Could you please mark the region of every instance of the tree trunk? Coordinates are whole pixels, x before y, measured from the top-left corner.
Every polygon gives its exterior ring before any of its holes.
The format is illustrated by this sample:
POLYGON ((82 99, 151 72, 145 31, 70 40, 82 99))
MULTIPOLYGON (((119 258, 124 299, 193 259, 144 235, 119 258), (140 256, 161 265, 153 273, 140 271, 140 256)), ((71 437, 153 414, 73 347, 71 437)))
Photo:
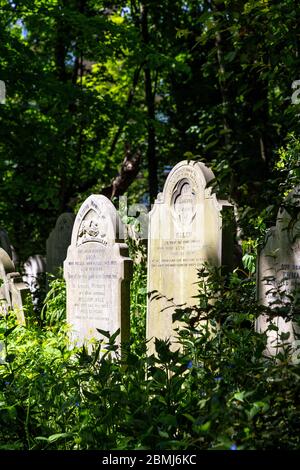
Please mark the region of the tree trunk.
POLYGON ((124 111, 124 113, 122 121, 117 130, 112 142, 108 155, 112 156, 122 132, 127 120, 130 109, 133 102, 133 101, 135 90, 138 84, 139 79, 141 70, 143 66, 143 64, 141 64, 141 65, 137 67, 134 73, 132 86, 129 92, 124 111))
MULTIPOLYGON (((145 63, 144 70, 145 89, 147 112, 147 128, 148 138, 147 155, 148 175, 149 191, 150 203, 153 203, 158 193, 158 168, 156 152, 155 114, 155 109, 154 94, 152 88, 152 81, 151 72, 148 59, 145 63)), ((140 10, 141 14, 140 18, 142 42, 146 51, 147 51, 149 43, 148 16, 148 7, 141 3, 140 10)))

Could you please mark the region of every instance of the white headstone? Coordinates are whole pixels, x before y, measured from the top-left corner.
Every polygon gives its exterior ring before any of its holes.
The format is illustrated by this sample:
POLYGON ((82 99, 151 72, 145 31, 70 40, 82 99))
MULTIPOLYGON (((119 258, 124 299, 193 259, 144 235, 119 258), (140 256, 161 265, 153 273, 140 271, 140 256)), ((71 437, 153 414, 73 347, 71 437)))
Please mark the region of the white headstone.
POLYGON ((64 276, 66 280, 67 294, 67 321, 72 326, 73 337, 79 346, 92 338, 104 339, 97 329, 108 331, 111 335, 120 329, 120 336, 117 342, 122 343, 129 340, 129 311, 130 281, 132 273, 132 262, 128 257, 128 245, 119 241, 119 231, 122 226, 116 210, 111 201, 102 195, 91 195, 82 205, 76 217, 73 229, 71 244, 68 249, 67 258, 64 263, 64 276))
MULTIPOLYGON (((148 293, 156 291, 169 299, 173 299, 174 304, 179 305, 193 306, 198 302, 194 297, 199 292, 197 283, 198 279, 198 269, 202 267, 205 261, 217 266, 223 265, 232 267, 233 239, 229 220, 233 212, 232 206, 226 201, 219 200, 207 185, 214 177, 213 172, 202 163, 183 161, 175 166, 168 176, 162 193, 158 197, 149 215, 148 264, 148 293), (227 224, 225 219, 228 215, 227 224)), ((170 339, 174 346, 174 329, 178 324, 172 324, 172 315, 175 309, 162 310, 171 304, 164 298, 158 300, 149 298, 147 313, 147 338, 170 339)), ((149 353, 153 352, 153 342, 149 342, 149 353)))
POLYGON ((295 300, 299 305, 300 281, 300 186, 292 191, 286 200, 284 207, 279 210, 275 227, 271 228, 267 234, 265 244, 259 253, 257 275, 257 294, 260 304, 270 307, 272 314, 272 319, 266 314, 259 317, 256 323, 256 329, 261 332, 267 331, 268 340, 266 354, 272 356, 283 350, 283 344, 290 345, 291 360, 295 360, 296 348, 300 343, 296 336, 300 334, 300 329, 292 319, 295 308, 295 300), (284 339, 279 337, 285 332, 284 339))
POLYGON ((57 276, 59 271, 59 268, 63 268, 63 263, 66 258, 68 248, 71 242, 72 231, 74 223, 75 217, 74 213, 67 213, 67 212, 60 215, 57 220, 55 227, 51 232, 47 240, 47 245, 46 268, 47 272, 57 276))

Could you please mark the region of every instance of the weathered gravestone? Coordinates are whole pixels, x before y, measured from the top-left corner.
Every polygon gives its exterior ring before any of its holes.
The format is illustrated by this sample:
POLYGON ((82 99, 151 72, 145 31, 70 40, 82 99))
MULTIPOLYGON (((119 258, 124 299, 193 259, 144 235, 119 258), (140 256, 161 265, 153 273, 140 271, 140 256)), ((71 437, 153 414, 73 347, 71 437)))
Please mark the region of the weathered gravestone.
POLYGON ((12 251, 10 241, 7 233, 6 230, 2 229, 0 229, 0 247, 5 250, 8 255, 12 260, 12 251))
POLYGON ((30 291, 32 299, 34 309, 38 312, 41 310, 43 301, 45 296, 46 280, 46 262, 45 257, 39 254, 35 254, 37 255, 30 256, 26 261, 23 266, 24 273, 23 276, 23 280, 28 287, 30 291))
POLYGON ((4 249, 12 260, 15 266, 18 262, 18 256, 14 247, 11 245, 10 240, 8 234, 5 229, 0 228, 0 247, 4 249))
POLYGON ((0 248, 0 278, 1 282, 0 291, 0 314, 7 314, 10 309, 14 309, 16 313, 19 324, 25 324, 25 319, 23 305, 29 295, 29 290, 23 282, 20 274, 15 271, 15 267, 11 259, 6 252, 6 251, 0 248))
POLYGON ((47 240, 46 247, 46 267, 47 273, 50 273, 56 276, 59 274, 59 269, 63 267, 63 263, 66 258, 68 248, 71 242, 72 231, 74 223, 75 217, 74 213, 67 213, 67 212, 60 215, 57 220, 55 227, 51 232, 47 240))
POLYGON ((269 307, 272 312, 272 317, 266 313, 258 318, 255 329, 260 332, 267 331, 268 342, 265 353, 272 356, 283 350, 284 347, 289 346, 292 360, 296 359, 296 347, 300 343, 296 336, 300 334, 300 329, 293 320, 293 315, 299 313, 300 299, 300 186, 292 191, 287 198, 283 207, 278 211, 276 226, 271 228, 267 234, 265 244, 259 253, 257 275, 257 296, 260 303, 269 307))
POLYGON ((64 263, 64 276, 66 280, 67 294, 67 322, 72 325, 73 337, 78 345, 85 343, 92 338, 103 339, 97 328, 114 334, 120 328, 120 335, 117 342, 126 342, 129 338, 129 315, 130 281, 132 273, 132 262, 128 256, 128 248, 126 244, 120 242, 119 233, 122 226, 116 210, 112 203, 104 195, 91 195, 82 205, 76 217, 73 229, 71 244, 68 249, 67 258, 64 263))
MULTIPOLYGON (((214 178, 213 172, 202 163, 182 161, 175 166, 168 176, 162 193, 158 197, 149 215, 148 264, 148 293, 156 291, 169 299, 173 299, 174 304, 179 305, 194 306, 198 299, 192 298, 198 294, 198 269, 202 267, 204 262, 208 262, 216 266, 232 266, 233 243, 232 228, 230 224, 233 211, 232 206, 226 201, 217 199, 211 188, 207 188, 207 183, 214 178)), ((150 298, 148 302, 147 317, 147 338, 170 339, 174 349, 176 349, 174 328, 178 327, 178 323, 172 324, 172 316, 174 309, 170 308, 163 310, 171 304, 164 298, 150 298)), ((154 343, 150 340, 149 347, 150 354, 154 349, 154 343)))

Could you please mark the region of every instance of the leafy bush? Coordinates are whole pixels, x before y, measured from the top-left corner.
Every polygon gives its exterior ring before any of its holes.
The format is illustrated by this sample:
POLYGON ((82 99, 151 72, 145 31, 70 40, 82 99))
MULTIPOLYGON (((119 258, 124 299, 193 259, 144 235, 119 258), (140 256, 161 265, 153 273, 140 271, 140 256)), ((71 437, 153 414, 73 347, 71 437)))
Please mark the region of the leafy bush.
POLYGON ((49 290, 46 295, 44 300, 44 304, 41 312, 41 316, 45 323, 51 325, 57 324, 61 321, 66 319, 66 287, 64 279, 59 277, 57 278, 53 277, 50 282, 49 290))
MULTIPOLYGON (((101 345, 96 345, 90 355, 85 348, 71 348, 68 339, 68 327, 62 319, 57 327, 52 321, 42 329, 37 323, 24 327, 16 324, 13 315, 0 318, 0 339, 3 343, 2 361, 0 365, 0 449, 187 449, 191 450, 212 449, 299 449, 300 432, 299 387, 300 366, 263 356, 267 337, 254 331, 253 324, 262 309, 256 305, 253 278, 239 276, 237 272, 225 277, 219 270, 206 267, 199 274, 199 296, 197 305, 193 308, 176 310, 174 318, 182 321, 178 334, 182 349, 173 352, 166 341, 156 340, 156 355, 147 357, 145 342, 140 340, 140 328, 133 322, 131 349, 126 351, 126 365, 118 355, 112 360, 109 350, 100 356, 101 345)), ((138 311, 142 294, 133 291, 133 307, 138 311)), ((56 312, 57 305, 48 302, 47 316, 51 319, 51 308, 56 312)), ((114 335, 108 339, 112 350, 114 335)), ((141 304, 141 315, 145 314, 145 305, 141 304)))

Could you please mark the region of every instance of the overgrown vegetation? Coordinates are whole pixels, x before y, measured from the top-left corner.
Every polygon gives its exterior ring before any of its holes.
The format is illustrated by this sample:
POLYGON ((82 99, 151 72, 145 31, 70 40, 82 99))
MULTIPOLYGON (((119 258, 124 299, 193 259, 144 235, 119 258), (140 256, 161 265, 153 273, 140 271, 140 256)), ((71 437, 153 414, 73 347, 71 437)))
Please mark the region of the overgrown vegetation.
MULTIPOLYGON (((273 449, 299 449, 300 423, 299 394, 300 390, 300 364, 290 364, 288 347, 279 364, 263 355, 267 337, 254 331, 253 324, 261 309, 255 302, 253 278, 235 272, 229 277, 223 277, 218 269, 203 269, 199 274, 200 291, 197 306, 193 309, 177 310, 174 317, 182 319, 184 327, 179 330, 182 351, 171 351, 167 342, 156 340, 156 356, 147 357, 144 336, 145 297, 141 287, 141 267, 135 271, 132 291, 133 311, 131 346, 127 353, 126 366, 118 357, 111 360, 110 351, 114 349, 113 339, 107 339, 110 346, 100 354, 101 347, 97 344, 90 355, 84 348, 72 348, 69 343, 66 325, 60 314, 65 308, 64 295, 57 295, 54 303, 48 295, 47 324, 42 329, 34 319, 25 327, 16 325, 14 314, 1 318, 0 336, 3 344, 0 372, 0 449, 7 449, 273 449), (142 318, 137 322, 138 312, 142 318)), ((52 289, 57 289, 59 284, 56 280, 52 289)))
MULTIPOLYGON (((22 263, 28 256, 45 250, 45 241, 59 213, 77 208, 90 192, 101 193, 113 199, 127 191, 128 204, 143 203, 148 207, 163 184, 170 167, 184 158, 203 161, 215 172, 216 180, 211 183, 235 205, 243 267, 227 276, 207 266, 199 274, 199 295, 195 309, 176 309, 175 318, 182 319, 184 326, 178 332, 181 349, 174 353, 166 342, 156 341, 156 356, 147 356, 145 332, 146 300, 146 259, 144 247, 130 246, 131 256, 135 261, 134 277, 131 285, 131 338, 124 365, 118 353, 113 361, 109 353, 115 350, 115 334, 108 338, 108 347, 96 344, 92 353, 70 345, 65 317, 65 285, 62 279, 54 280, 43 305, 33 310, 28 307, 26 327, 17 325, 14 313, 0 317, 1 362, 0 367, 0 449, 298 449, 300 443, 299 364, 290 362, 291 351, 284 333, 279 340, 283 345, 277 358, 265 357, 266 334, 255 333, 254 322, 263 309, 256 303, 254 279, 257 249, 268 227, 274 224, 279 206, 284 205, 284 197, 299 181, 299 102, 292 102, 293 85, 299 78, 299 26, 300 4, 291 0, 272 2, 265 0, 129 0, 0 0, 0 79, 6 83, 6 101, 0 107, 0 224, 7 230, 22 263), (109 191, 124 159, 137 167, 117 194, 109 191)), ((274 307, 283 315, 297 317, 299 309, 290 298, 292 306, 284 302, 274 307)), ((133 217, 118 202, 122 220, 138 231, 133 217)), ((297 210, 290 214, 297 221, 297 210)))

